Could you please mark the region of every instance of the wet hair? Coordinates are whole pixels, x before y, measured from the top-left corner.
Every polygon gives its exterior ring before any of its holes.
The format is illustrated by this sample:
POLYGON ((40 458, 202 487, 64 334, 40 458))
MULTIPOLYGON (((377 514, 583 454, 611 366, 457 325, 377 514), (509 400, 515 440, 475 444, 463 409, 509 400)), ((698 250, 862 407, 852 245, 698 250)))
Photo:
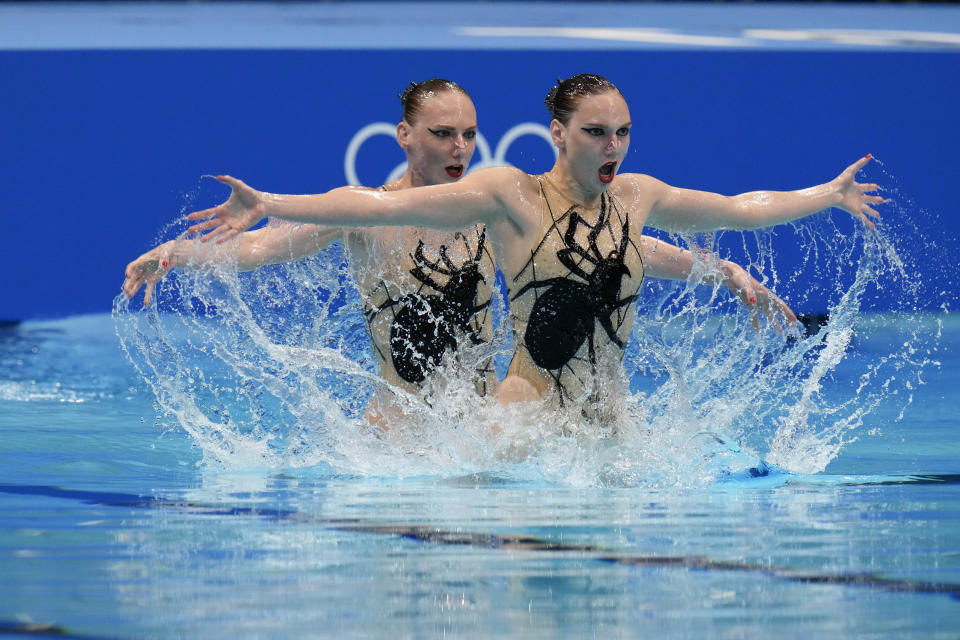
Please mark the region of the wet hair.
POLYGON ((469 94, 459 85, 452 81, 440 78, 435 78, 421 82, 411 82, 398 96, 403 106, 402 119, 412 125, 419 116, 426 99, 438 93, 450 91, 458 92, 469 98, 469 94))
POLYGON ((611 91, 615 91, 622 96, 618 88, 609 80, 601 76, 593 74, 577 74, 565 80, 558 78, 557 83, 549 92, 545 99, 545 105, 551 116, 566 125, 578 107, 580 101, 586 96, 602 94, 611 91))

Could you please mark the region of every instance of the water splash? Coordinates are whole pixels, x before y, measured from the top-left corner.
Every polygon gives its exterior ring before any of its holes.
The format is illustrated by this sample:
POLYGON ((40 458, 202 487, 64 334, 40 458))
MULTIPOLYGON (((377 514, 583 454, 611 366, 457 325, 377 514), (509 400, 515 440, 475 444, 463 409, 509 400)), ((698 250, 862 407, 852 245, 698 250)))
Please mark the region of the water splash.
MULTIPOLYGON (((388 386, 377 375, 347 257, 339 243, 308 259, 238 274, 234 264, 170 274, 156 288, 157 303, 142 312, 121 296, 114 303, 115 326, 123 349, 154 392, 165 427, 184 429, 204 452, 206 463, 234 468, 310 468, 321 474, 495 478, 508 481, 557 483, 578 486, 697 485, 763 466, 763 459, 791 472, 821 472, 846 444, 867 431, 880 432, 889 415, 901 417, 927 370, 936 367, 939 315, 956 303, 937 287, 955 276, 947 272, 921 275, 914 258, 919 248, 938 250, 921 229, 934 229, 936 219, 886 188, 891 203, 876 230, 865 229, 838 212, 817 215, 798 224, 750 234, 724 234, 682 239, 708 249, 688 283, 647 282, 623 366, 612 367, 602 375, 603 417, 592 421, 532 404, 504 407, 474 394, 471 365, 494 353, 502 373, 513 343, 502 325, 490 344, 465 348, 441 368, 431 388, 419 396, 388 386), (730 256, 779 293, 790 292, 791 307, 827 310, 820 326, 780 333, 766 322, 756 332, 750 315, 728 292, 700 284, 714 267, 711 255, 730 256), (370 396, 390 393, 406 414, 385 433, 369 425, 362 415, 370 396), (793 257, 781 249, 792 244, 800 253, 793 257), (897 315, 871 313, 882 305, 897 315)), ((495 299, 495 318, 504 318, 503 299, 495 299)), ((946 255, 939 265, 958 264, 946 255)))

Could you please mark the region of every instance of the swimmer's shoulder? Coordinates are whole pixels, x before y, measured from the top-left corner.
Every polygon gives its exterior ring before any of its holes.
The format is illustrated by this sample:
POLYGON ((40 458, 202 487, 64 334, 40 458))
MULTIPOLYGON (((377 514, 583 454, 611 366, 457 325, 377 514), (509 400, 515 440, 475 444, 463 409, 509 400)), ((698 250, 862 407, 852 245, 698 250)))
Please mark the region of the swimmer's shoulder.
POLYGON ((665 183, 647 174, 635 173, 622 173, 617 175, 611 187, 614 190, 620 190, 625 192, 634 191, 654 190, 662 187, 665 183))
POLYGON ((515 167, 509 166, 499 166, 497 167, 489 167, 475 170, 460 181, 461 185, 469 182, 488 185, 507 184, 526 181, 531 179, 535 180, 535 177, 515 167))
POLYGON ((625 203, 632 203, 637 206, 648 205, 658 199, 665 189, 670 188, 667 184, 647 174, 633 173, 625 173, 616 175, 609 192, 625 203))
POLYGON ((476 170, 459 182, 465 187, 481 188, 490 193, 497 194, 501 199, 508 200, 515 198, 526 198, 539 191, 539 184, 536 176, 527 173, 515 167, 492 167, 476 170))
POLYGON ((540 187, 537 177, 514 167, 492 167, 475 171, 461 181, 466 189, 475 188, 492 196, 503 216, 500 220, 508 223, 511 227, 525 231, 534 228, 539 222, 540 187))

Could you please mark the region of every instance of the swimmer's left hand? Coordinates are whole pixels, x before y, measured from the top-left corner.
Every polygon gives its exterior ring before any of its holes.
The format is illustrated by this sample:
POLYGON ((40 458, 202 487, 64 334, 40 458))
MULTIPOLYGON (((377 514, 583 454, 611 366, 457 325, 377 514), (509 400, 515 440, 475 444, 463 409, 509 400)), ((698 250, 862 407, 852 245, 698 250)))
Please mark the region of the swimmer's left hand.
POLYGON ((858 218, 867 226, 871 228, 875 226, 868 216, 879 217, 879 213, 870 205, 880 204, 884 202, 881 196, 866 195, 880 188, 878 184, 863 184, 855 182, 856 175, 872 158, 872 154, 868 154, 848 167, 833 181, 841 196, 841 200, 838 206, 858 218))
POLYGON ((172 268, 172 258, 171 243, 167 243, 142 255, 130 263, 125 270, 125 278, 122 289, 127 298, 131 298, 138 292, 141 287, 146 286, 144 296, 143 306, 146 307, 150 304, 154 287, 172 268))
POLYGON ((189 227, 188 232, 193 233, 209 232, 200 238, 204 243, 214 239, 219 243, 225 242, 254 225, 265 217, 262 193, 250 187, 240 180, 229 176, 216 176, 219 181, 231 187, 231 194, 225 202, 215 207, 189 214, 187 219, 204 221, 189 227))
POLYGON ((733 263, 726 262, 723 270, 728 274, 726 285, 741 301, 750 311, 754 329, 759 331, 760 327, 759 314, 763 313, 779 333, 785 331, 781 319, 785 320, 788 326, 792 328, 796 326, 797 319, 795 314, 780 298, 751 276, 741 267, 733 263))

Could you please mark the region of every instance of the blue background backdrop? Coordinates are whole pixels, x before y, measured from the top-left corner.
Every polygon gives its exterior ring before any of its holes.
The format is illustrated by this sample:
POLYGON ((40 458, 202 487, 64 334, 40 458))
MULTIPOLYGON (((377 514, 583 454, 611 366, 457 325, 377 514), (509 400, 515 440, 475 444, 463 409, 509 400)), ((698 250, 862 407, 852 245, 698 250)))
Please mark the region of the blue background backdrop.
MULTIPOLYGON (((630 103, 634 124, 632 146, 623 170, 649 173, 672 184, 730 193, 762 188, 791 189, 825 182, 859 156, 871 151, 920 207, 941 214, 946 235, 957 236, 951 196, 959 174, 957 115, 960 111, 960 54, 951 51, 593 50, 154 50, 0 50, 0 74, 5 84, 0 105, 0 179, 3 185, 4 247, 0 260, 0 321, 108 311, 127 262, 155 244, 164 227, 184 211, 226 195, 208 180, 200 201, 194 200, 202 175, 229 172, 262 189, 278 192, 316 192, 344 184, 344 151, 351 137, 366 123, 399 120, 397 93, 407 81, 439 76, 458 80, 472 95, 478 108, 480 129, 492 147, 511 126, 526 121, 548 124, 542 98, 556 77, 587 71, 603 73, 617 83, 630 103)), ((394 142, 382 135, 363 146, 358 161, 360 179, 378 185, 403 157, 394 142)), ((511 147, 507 160, 530 172, 548 170, 554 156, 544 141, 530 138, 511 147)), ((882 172, 872 171, 869 179, 883 179, 882 172)))

